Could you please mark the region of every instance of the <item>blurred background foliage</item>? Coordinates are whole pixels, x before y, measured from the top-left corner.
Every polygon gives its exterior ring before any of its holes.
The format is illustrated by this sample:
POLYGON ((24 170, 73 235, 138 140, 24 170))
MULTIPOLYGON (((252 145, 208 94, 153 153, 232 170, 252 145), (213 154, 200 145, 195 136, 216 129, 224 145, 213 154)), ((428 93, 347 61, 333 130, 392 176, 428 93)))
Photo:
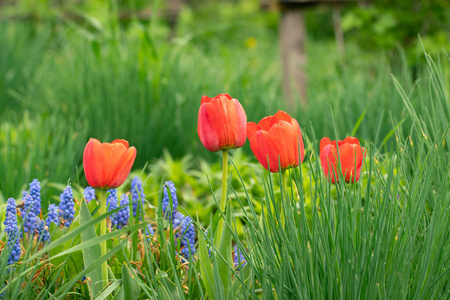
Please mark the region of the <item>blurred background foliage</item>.
MULTIPOLYGON (((139 150, 134 170, 142 169, 148 161, 154 166, 176 162, 190 165, 166 176, 169 181, 184 172, 202 172, 184 180, 206 180, 204 174, 209 172, 207 162, 217 161, 217 156, 202 147, 196 132, 197 114, 201 96, 227 92, 242 102, 249 121, 256 121, 281 109, 286 109, 281 87, 281 66, 278 49, 278 23, 280 12, 276 10, 263 10, 261 1, 185 1, 174 24, 169 1, 66 1, 34 0, 8 1, 2 0, 0 9, 0 198, 20 197, 20 193, 33 178, 51 182, 79 182, 84 185, 81 160, 84 145, 90 136, 106 141, 124 137, 139 150)), ((329 7, 319 6, 305 11, 307 30, 307 65, 309 106, 288 112, 298 120, 308 141, 311 152, 314 148, 312 143, 324 136, 335 137, 332 115, 340 138, 352 134, 363 140, 374 142, 380 124, 380 131, 376 146, 387 151, 395 137, 393 129, 400 121, 407 129, 411 123, 390 75, 394 75, 405 89, 418 112, 425 110, 429 99, 427 74, 423 71, 423 47, 435 55, 449 48, 450 4, 446 1, 377 1, 347 5, 342 12, 342 25, 346 42, 346 52, 343 57, 336 50, 332 21, 332 12, 329 7)), ((239 155, 251 155, 248 143, 239 155)), ((450 75, 447 63, 443 63, 444 73, 450 75)), ((149 173, 167 169, 154 167, 149 173)), ((445 82, 448 91, 450 76, 446 76, 445 82)))

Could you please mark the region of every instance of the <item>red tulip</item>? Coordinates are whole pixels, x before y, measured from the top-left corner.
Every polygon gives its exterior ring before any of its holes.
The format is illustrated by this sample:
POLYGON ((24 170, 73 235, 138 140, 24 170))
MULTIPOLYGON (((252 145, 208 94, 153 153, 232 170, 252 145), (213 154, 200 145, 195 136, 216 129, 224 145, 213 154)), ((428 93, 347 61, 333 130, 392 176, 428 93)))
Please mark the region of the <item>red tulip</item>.
POLYGON ((239 148, 243 146, 246 140, 246 126, 247 118, 243 108, 239 101, 226 94, 220 94, 213 98, 203 96, 201 100, 201 104, 198 115, 198 127, 197 129, 199 137, 204 147, 213 152, 226 149, 239 148))
MULTIPOLYGON (((341 165, 340 165, 343 177, 344 177, 346 182, 355 182, 359 180, 363 160, 366 154, 365 149, 361 147, 358 139, 353 137, 348 137, 342 141, 338 141, 339 155, 341 165)), ((325 177, 331 178, 332 184, 339 180, 339 177, 336 172, 338 168, 337 164, 339 160, 336 147, 336 141, 331 141, 326 137, 320 141, 320 158, 324 171, 325 177)))
POLYGON ((121 185, 126 179, 134 162, 136 155, 136 147, 129 147, 128 141, 120 139, 114 141, 110 143, 100 143, 99 140, 91 138, 88 142, 84 150, 83 161, 85 176, 90 186, 97 188, 115 188, 121 185))
POLYGON ((247 125, 247 136, 250 142, 250 146, 254 154, 263 167, 269 170, 268 165, 268 159, 271 172, 278 172, 280 168, 284 170, 291 167, 297 167, 303 161, 304 155, 304 146, 301 131, 298 122, 288 114, 280 110, 274 115, 263 118, 258 124, 250 121, 247 125), (300 156, 299 153, 299 145, 300 147, 300 156), (280 161, 281 166, 278 165, 280 161))

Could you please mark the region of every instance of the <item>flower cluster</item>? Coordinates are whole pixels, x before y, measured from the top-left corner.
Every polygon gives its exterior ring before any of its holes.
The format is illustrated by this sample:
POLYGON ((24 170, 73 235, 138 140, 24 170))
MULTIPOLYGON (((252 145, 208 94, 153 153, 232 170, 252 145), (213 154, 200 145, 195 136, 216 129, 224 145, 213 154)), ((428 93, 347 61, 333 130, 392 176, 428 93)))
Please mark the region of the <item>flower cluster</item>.
POLYGON ((182 221, 179 227, 179 232, 176 233, 180 235, 179 237, 181 240, 181 254, 185 257, 189 258, 190 257, 190 253, 193 254, 196 252, 195 245, 195 228, 192 219, 188 216, 186 216, 182 221))
POLYGON ((114 227, 118 229, 120 229, 126 225, 127 225, 130 213, 129 202, 129 198, 128 194, 123 194, 120 200, 120 205, 122 208, 116 213, 111 216, 111 221, 112 227, 114 227))
MULTIPOLYGON (((265 117, 257 123, 251 122, 246 123, 246 117, 245 112, 238 100, 234 99, 227 94, 220 94, 212 98, 206 96, 202 97, 199 110, 197 131, 200 139, 204 146, 210 151, 224 150, 242 147, 245 142, 245 136, 247 136, 252 151, 263 167, 271 172, 283 171, 292 167, 298 167, 302 162, 305 154, 302 133, 298 122, 287 113, 280 110, 272 116, 265 117)), ((326 137, 320 141, 320 158, 325 177, 333 183, 337 183, 341 176, 347 183, 359 181, 363 160, 366 154, 364 149, 356 138, 348 137, 342 141, 331 141, 326 137)))
POLYGON ((233 259, 234 263, 234 268, 238 270, 240 270, 240 268, 243 268, 246 264, 247 263, 244 256, 239 248, 238 248, 236 244, 234 247, 234 255, 233 259))
POLYGON ((48 213, 47 217, 46 222, 47 227, 50 227, 51 222, 56 223, 54 224, 59 225, 59 218, 58 209, 55 204, 50 204, 48 208, 48 213))
POLYGON ((7 201, 6 210, 6 217, 4 222, 5 228, 5 232, 9 233, 12 230, 16 227, 17 227, 17 223, 16 221, 16 225, 13 224, 14 222, 13 216, 8 218, 9 215, 13 215, 16 220, 17 222, 16 214, 16 204, 14 199, 13 198, 9 198, 7 201))
POLYGON ((68 227, 70 226, 74 218, 75 212, 73 197, 73 192, 71 186, 69 185, 63 192, 60 196, 60 203, 58 208, 60 212, 61 217, 65 226, 68 227))
POLYGON ((148 223, 146 230, 146 232, 145 232, 147 236, 153 236, 155 233, 153 227, 149 224, 148 223))
POLYGON ((39 216, 41 212, 41 195, 40 190, 41 192, 40 182, 36 179, 34 179, 30 184, 30 191, 29 195, 33 198, 34 208, 33 206, 35 216, 39 216))
POLYGON ((112 189, 108 190, 109 194, 107 198, 107 202, 108 210, 111 211, 121 207, 121 208, 118 212, 113 214, 110 216, 111 228, 120 229, 126 225, 130 216, 130 211, 129 204, 130 199, 129 195, 131 194, 131 198, 134 217, 138 211, 138 207, 143 208, 144 204, 145 196, 141 180, 136 176, 131 183, 131 188, 130 193, 123 194, 120 199, 120 204, 118 200, 117 189, 112 189))
POLYGON ((15 199, 9 198, 7 202, 6 215, 4 223, 5 227, 5 231, 8 237, 7 242, 7 248, 11 250, 8 260, 8 265, 12 264, 19 260, 21 254, 20 241, 21 235, 18 228, 15 199))
MULTIPOLYGON (((109 189, 108 192, 107 203, 108 211, 111 211, 117 209, 119 205, 118 202, 119 201, 118 199, 117 190, 115 189, 109 189)), ((118 215, 118 213, 115 213, 110 216, 111 226, 117 228, 118 228, 118 220, 116 219, 116 215, 118 215)), ((121 225, 120 228, 122 227, 121 225)))
POLYGON ((162 209, 163 215, 170 219, 176 210, 178 206, 178 202, 177 197, 175 184, 171 181, 166 181, 163 186, 163 190, 162 209), (170 209, 170 198, 172 199, 172 209, 170 209), (170 191, 170 197, 169 196, 167 189, 171 190, 170 191))
MULTIPOLYGON (((174 237, 179 241, 180 251, 185 258, 189 258, 190 254, 194 254, 196 252, 195 245, 195 239, 196 235, 195 232, 195 228, 192 219, 188 216, 183 215, 180 211, 174 211, 170 218, 167 218, 172 221, 174 231, 175 231, 174 237)), ((172 196, 176 199, 176 194, 170 188, 172 196)), ((174 190, 175 188, 172 181, 169 187, 173 187, 174 190)), ((169 196, 166 194, 167 198, 169 196)))
POLYGON ((111 189, 107 191, 108 193, 107 200, 106 204, 107 202, 108 211, 111 211, 117 208, 118 206, 118 200, 117 189, 111 189))
POLYGON ((89 186, 85 188, 83 192, 83 195, 85 199, 86 203, 90 203, 90 201, 95 200, 96 200, 95 189, 93 187, 89 186))
POLYGON ((37 226, 35 208, 37 204, 35 202, 34 198, 29 194, 27 194, 24 198, 23 218, 23 231, 26 233, 33 233, 37 226))
POLYGON ((46 223, 44 220, 40 220, 38 221, 37 230, 37 235, 38 235, 41 242, 45 242, 49 240, 50 238, 50 234, 46 225, 46 223))
POLYGON ((142 187, 142 183, 138 176, 134 177, 131 183, 131 190, 130 190, 132 197, 133 212, 133 216, 136 216, 136 213, 139 213, 140 216, 140 210, 139 212, 137 211, 139 199, 141 202, 141 206, 140 204, 141 209, 143 208, 145 199, 145 195, 142 187))

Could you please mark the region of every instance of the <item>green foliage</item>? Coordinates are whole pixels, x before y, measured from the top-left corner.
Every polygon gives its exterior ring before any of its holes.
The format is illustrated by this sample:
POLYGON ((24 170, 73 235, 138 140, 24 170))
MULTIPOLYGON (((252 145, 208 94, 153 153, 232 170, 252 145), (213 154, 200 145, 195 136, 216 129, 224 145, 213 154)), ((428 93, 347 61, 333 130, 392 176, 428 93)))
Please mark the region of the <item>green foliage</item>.
MULTIPOLYGON (((65 141, 68 137, 58 131, 75 133, 77 142, 93 137, 107 142, 119 137, 129 140, 138 150, 136 167, 144 167, 146 161, 163 156, 163 149, 168 149, 176 159, 190 153, 198 153, 209 162, 215 158, 199 144, 196 129, 196 118, 201 96, 227 92, 240 101, 246 110, 249 121, 256 121, 285 107, 281 89, 281 70, 276 43, 277 38, 277 13, 257 13, 254 2, 249 4, 241 3, 236 9, 239 21, 232 14, 234 5, 223 4, 224 9, 218 11, 220 18, 211 18, 210 10, 184 8, 181 13, 176 36, 169 41, 170 29, 158 19, 148 24, 132 21, 123 26, 115 26, 115 19, 96 16, 90 9, 70 8, 80 21, 45 23, 39 26, 1 22, 0 37, 6 43, 2 48, 0 70, 0 102, 3 131, 19 130, 23 127, 41 128, 36 136, 45 135, 54 130, 47 146, 63 154, 55 160, 61 169, 54 171, 51 167, 29 168, 34 164, 26 164, 23 180, 5 176, 0 189, 3 194, 19 195, 25 178, 41 177, 48 172, 51 181, 78 180, 74 165, 81 167, 81 149, 65 141), (31 53, 20 49, 32 49, 31 53)), ((336 128, 341 135, 350 134, 362 113, 367 110, 355 134, 367 140, 374 140, 379 119, 384 110, 389 110, 391 114, 384 114, 380 134, 388 140, 394 126, 406 117, 406 111, 393 83, 386 74, 393 73, 411 93, 411 102, 417 104, 421 96, 414 88, 413 75, 408 69, 401 52, 390 60, 385 54, 363 52, 353 43, 348 43, 346 64, 334 50, 334 41, 308 40, 308 93, 310 105, 295 112, 289 111, 307 131, 312 121, 317 135, 330 136, 335 130, 329 121, 330 105, 336 118, 336 128)), ((15 161, 18 166, 28 158, 21 151, 6 156, 3 161, 15 161)), ((419 69, 417 75, 425 79, 416 84, 422 89, 426 88, 426 75, 419 69)), ((38 161, 49 161, 48 152, 35 154, 38 161)), ((9 139, 0 139, 0 149, 8 149, 9 139)), ((21 135, 19 144, 27 144, 32 141, 21 135)), ((244 146, 244 153, 250 154, 249 146, 244 146)))
POLYGON ((406 47, 410 62, 415 63, 418 56, 422 54, 422 49, 416 35, 421 35, 427 50, 435 54, 443 50, 450 51, 449 45, 448 26, 450 19, 449 11, 450 5, 447 1, 436 0, 428 1, 421 0, 417 1, 400 1, 377 0, 371 1, 371 5, 367 7, 354 7, 348 8, 343 17, 342 24, 343 31, 353 38, 362 46, 367 49, 377 49, 381 48, 391 50, 398 46, 406 47))
MULTIPOLYGON (((1 123, 0 128, 1 197, 18 196, 32 178, 43 179, 43 200, 50 203, 65 185, 53 182, 78 181, 74 167, 80 166, 83 147, 89 136, 102 139, 127 138, 138 150, 137 174, 143 179, 148 206, 141 221, 137 215, 126 228, 99 235, 99 223, 113 212, 99 216, 97 203, 84 204, 81 199, 82 188, 75 184, 76 217, 70 229, 50 226, 52 242, 43 246, 26 236, 22 243, 24 253, 18 263, 7 267, 8 250, 5 234, 1 231, 0 290, 10 299, 73 297, 79 299, 90 299, 89 280, 94 283, 102 263, 108 261, 111 284, 100 292, 97 298, 132 299, 203 299, 208 298, 319 299, 328 298, 447 299, 450 295, 450 243, 449 119, 449 58, 443 55, 436 63, 426 52, 427 71, 418 70, 421 81, 414 82, 404 62, 390 63, 385 55, 365 54, 351 44, 348 48, 348 61, 344 66, 337 55, 331 55, 327 42, 309 43, 311 84, 309 107, 293 114, 302 126, 308 155, 301 167, 291 170, 285 187, 277 174, 270 174, 249 158, 249 149, 232 150, 229 189, 229 203, 224 222, 223 239, 217 248, 211 238, 219 215, 215 200, 220 193, 221 169, 218 156, 205 153, 196 136, 196 115, 201 95, 228 91, 243 103, 250 121, 256 121, 280 108, 279 66, 274 41, 275 31, 259 25, 273 22, 273 15, 266 16, 242 10, 243 21, 197 19, 194 11, 186 9, 181 20, 179 36, 170 42, 165 41, 168 28, 156 22, 148 26, 133 22, 121 29, 82 10, 83 24, 44 26, 31 30, 26 26, 0 26, 0 36, 7 42, 1 53, 0 84, 12 87, 0 90, 1 123), (341 138, 351 133, 359 136, 368 152, 360 182, 332 184, 324 178, 317 152, 319 137, 341 138), (155 207, 161 207, 161 182, 172 179, 177 186, 180 205, 196 221, 198 253, 191 260, 182 259, 172 224, 155 207), (238 270, 230 261, 231 242, 241 250, 247 264, 238 270), (103 241, 107 241, 108 255, 100 257, 96 248, 103 241), (155 229, 155 236, 146 235, 148 223, 155 229), (145 161, 162 155, 161 159, 144 166, 145 161), (27 36, 17 40, 9 37, 21 34, 27 36), (195 29, 202 22, 206 30, 195 29), (32 52, 15 51, 22 47, 32 52), (83 275, 91 277, 82 283, 83 275), (206 26, 214 22, 221 26, 206 26)), ((388 33, 398 17, 393 12, 370 18, 373 32, 388 33)), ((233 16, 231 7, 227 7, 221 14, 233 16)), ((119 191, 128 191, 129 181, 119 191)))
MULTIPOLYGON (((67 120, 63 123, 56 115, 48 114, 32 117, 26 111, 22 117, 12 116, 8 119, 3 119, 0 125, 0 164, 2 171, 0 175, 0 200, 4 201, 10 197, 21 199, 21 190, 29 190, 28 184, 34 178, 43 179, 43 186, 49 181, 59 181, 68 180, 70 176, 76 177, 77 162, 82 154, 83 148, 79 146, 87 139, 86 130, 82 123, 75 120, 67 120)), ((47 188, 42 197, 43 201, 42 206, 45 213, 50 200, 50 196, 56 190, 47 188)))

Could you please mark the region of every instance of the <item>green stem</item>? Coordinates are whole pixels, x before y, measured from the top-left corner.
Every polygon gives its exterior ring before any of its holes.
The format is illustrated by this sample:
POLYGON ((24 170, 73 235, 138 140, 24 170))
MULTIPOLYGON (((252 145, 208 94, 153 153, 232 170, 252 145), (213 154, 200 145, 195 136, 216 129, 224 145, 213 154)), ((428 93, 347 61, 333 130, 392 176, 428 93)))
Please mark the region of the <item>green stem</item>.
POLYGON ((223 158, 222 181, 222 192, 220 206, 221 211, 225 212, 226 201, 227 193, 227 187, 228 167, 228 150, 224 149, 226 150, 223 150, 223 158))
MULTIPOLYGON (((106 190, 102 189, 101 192, 100 205, 100 209, 99 214, 102 215, 106 214, 106 198, 107 200, 106 190)), ((107 261, 103 262, 101 267, 102 273, 102 279, 103 287, 106 287, 108 283, 108 280, 107 261)), ((100 235, 102 236, 106 234, 107 221, 106 218, 101 221, 100 228, 100 235)), ((105 256, 107 251, 107 247, 106 240, 101 242, 101 257, 105 256)))
MULTIPOLYGON (((226 204, 227 196, 227 188, 228 166, 228 151, 229 150, 225 149, 221 152, 223 153, 222 174, 222 190, 220 204, 219 208, 222 213, 225 213, 226 204)), ((215 241, 216 247, 218 247, 220 242, 220 238, 222 234, 223 226, 223 218, 221 218, 218 223, 216 230, 217 234, 215 236, 215 241)))
POLYGON ((281 190, 283 194, 281 198, 280 199, 280 207, 281 221, 281 225, 284 226, 285 222, 285 218, 284 214, 283 203, 282 199, 286 196, 287 196, 286 189, 287 191, 287 172, 288 171, 284 170, 282 172, 282 188, 281 190))

